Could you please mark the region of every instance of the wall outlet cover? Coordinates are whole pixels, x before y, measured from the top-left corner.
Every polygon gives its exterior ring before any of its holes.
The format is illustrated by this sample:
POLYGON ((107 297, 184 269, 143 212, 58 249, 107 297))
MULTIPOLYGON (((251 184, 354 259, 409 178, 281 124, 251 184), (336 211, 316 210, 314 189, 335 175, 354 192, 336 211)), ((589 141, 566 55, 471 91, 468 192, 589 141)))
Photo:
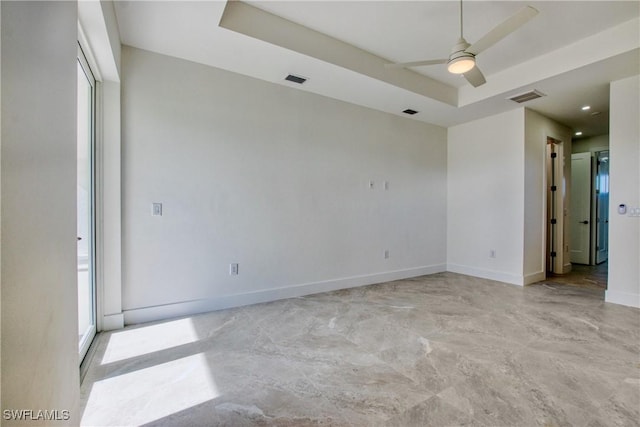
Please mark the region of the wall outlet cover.
POLYGON ((152 203, 152 216, 162 216, 162 203, 159 203, 156 202, 152 203))

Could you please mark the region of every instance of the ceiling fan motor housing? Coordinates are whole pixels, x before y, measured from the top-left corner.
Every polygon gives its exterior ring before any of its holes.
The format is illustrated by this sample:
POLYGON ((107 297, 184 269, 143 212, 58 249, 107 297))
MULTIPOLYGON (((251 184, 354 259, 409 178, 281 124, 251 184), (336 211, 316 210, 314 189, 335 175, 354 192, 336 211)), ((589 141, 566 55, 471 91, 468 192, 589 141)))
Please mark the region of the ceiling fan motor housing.
POLYGON ((475 56, 465 50, 471 45, 463 38, 459 38, 456 44, 453 48, 449 57, 448 66, 449 72, 456 74, 462 74, 472 69, 475 65, 475 56))
POLYGON ((471 45, 463 38, 459 38, 456 44, 452 49, 449 58, 450 61, 457 58, 465 56, 466 57, 470 57, 472 58, 476 56, 472 54, 465 51, 471 45))

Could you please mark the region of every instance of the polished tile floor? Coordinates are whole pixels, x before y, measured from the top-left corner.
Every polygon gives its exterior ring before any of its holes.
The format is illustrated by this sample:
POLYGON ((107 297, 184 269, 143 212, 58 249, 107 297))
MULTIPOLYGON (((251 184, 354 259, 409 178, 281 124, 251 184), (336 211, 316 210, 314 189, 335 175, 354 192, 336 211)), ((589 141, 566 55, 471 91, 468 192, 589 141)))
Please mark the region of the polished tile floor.
POLYGON ((541 283, 524 288, 451 273, 440 274, 227 310, 129 328, 99 335, 97 348, 82 387, 83 425, 212 426, 627 426, 640 425, 640 310, 604 303, 603 290, 541 283))

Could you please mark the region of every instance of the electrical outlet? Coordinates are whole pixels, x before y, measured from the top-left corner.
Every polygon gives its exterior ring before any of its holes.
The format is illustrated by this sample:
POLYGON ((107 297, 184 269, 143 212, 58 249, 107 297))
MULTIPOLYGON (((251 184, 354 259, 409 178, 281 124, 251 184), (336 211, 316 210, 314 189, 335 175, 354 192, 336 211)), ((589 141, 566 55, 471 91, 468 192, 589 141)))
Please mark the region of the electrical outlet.
POLYGON ((238 275, 239 273, 239 264, 237 263, 231 263, 230 266, 229 274, 232 275, 238 275))
POLYGON ((390 254, 389 250, 385 250, 384 253, 384 257, 385 259, 389 259, 390 255, 390 254))
POLYGON ((495 249, 491 249, 490 252, 490 258, 496 258, 496 251, 495 249))
POLYGON ((162 203, 152 203, 152 216, 162 216, 162 203))

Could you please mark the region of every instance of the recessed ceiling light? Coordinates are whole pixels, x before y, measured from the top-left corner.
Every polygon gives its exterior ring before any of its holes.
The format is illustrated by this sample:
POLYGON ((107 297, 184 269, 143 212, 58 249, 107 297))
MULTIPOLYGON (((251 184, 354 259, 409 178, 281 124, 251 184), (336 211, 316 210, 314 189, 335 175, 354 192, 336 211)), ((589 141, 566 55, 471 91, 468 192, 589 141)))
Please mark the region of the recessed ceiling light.
POLYGON ((575 131, 575 136, 581 136, 582 134, 582 132, 580 131, 576 132, 575 131))
POLYGON ((580 108, 584 111, 590 110, 591 107, 588 105, 586 105, 580 108))

